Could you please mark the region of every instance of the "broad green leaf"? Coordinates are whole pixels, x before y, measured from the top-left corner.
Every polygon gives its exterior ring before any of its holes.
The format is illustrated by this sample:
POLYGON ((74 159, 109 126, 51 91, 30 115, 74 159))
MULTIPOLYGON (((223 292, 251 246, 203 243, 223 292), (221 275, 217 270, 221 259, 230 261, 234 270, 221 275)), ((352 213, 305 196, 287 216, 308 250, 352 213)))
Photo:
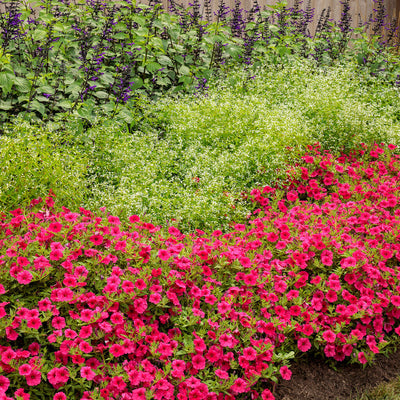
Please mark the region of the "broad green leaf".
POLYGON ((121 31, 126 31, 127 29, 127 27, 125 23, 121 22, 119 22, 115 27, 116 30, 121 31))
POLYGON ((31 87, 31 83, 26 79, 21 77, 15 77, 14 80, 15 84, 18 88, 19 91, 23 93, 27 93, 29 92, 31 87))
POLYGON ((114 110, 114 106, 111 102, 107 102, 109 103, 103 104, 99 107, 107 113, 112 112, 114 110))
POLYGON ((10 92, 14 82, 15 76, 9 73, 2 72, 1 74, 0 72, 0 87, 6 97, 9 92, 10 92))
POLYGON ((44 115, 46 112, 46 108, 43 104, 36 100, 33 100, 30 104, 30 109, 38 111, 41 115, 44 115))
POLYGON ((46 38, 47 34, 47 32, 43 29, 45 28, 38 28, 32 32, 32 38, 36 41, 41 42, 46 38))
POLYGON ((12 109, 11 100, 7 100, 9 101, 0 101, 0 109, 4 110, 8 110, 12 109))
POLYGON ((68 109, 72 108, 72 102, 67 100, 63 100, 59 102, 57 102, 57 106, 64 109, 68 109))
POLYGON ((66 93, 79 93, 80 85, 76 83, 72 84, 70 84, 65 90, 66 93))
POLYGON ((53 94, 54 94, 55 91, 54 88, 48 85, 43 85, 38 88, 38 92, 42 93, 53 94))
POLYGON ((113 34, 113 38, 118 39, 125 39, 129 37, 127 34, 121 32, 119 33, 118 33, 114 35, 113 34))
POLYGON ((105 73, 99 77, 101 82, 106 84, 110 84, 114 83, 114 77, 109 73, 105 73))
POLYGON ((129 124, 133 122, 134 118, 134 114, 130 111, 125 108, 122 108, 118 114, 118 117, 125 121, 125 122, 129 124))
POLYGON ((186 85, 190 84, 192 82, 192 78, 189 76, 181 76, 179 79, 179 83, 184 83, 186 85))
POLYGON ((69 74, 68 73, 65 79, 65 83, 66 85, 70 85, 76 81, 76 78, 73 76, 69 74))
POLYGON ((148 35, 149 31, 147 28, 141 27, 142 28, 138 28, 135 32, 138 36, 146 37, 148 35))
POLYGON ((164 55, 162 55, 157 58, 158 62, 162 65, 168 65, 172 66, 173 64, 172 60, 168 57, 164 55))
POLYGON ((65 31, 67 27, 66 25, 60 22, 56 22, 58 23, 55 23, 53 27, 54 31, 61 32, 65 32, 65 31))
POLYGON ((190 70, 187 66, 183 65, 179 68, 178 72, 182 75, 189 76, 190 76, 190 70))
POLYGON ((135 77, 133 81, 134 82, 131 87, 132 92, 133 91, 137 89, 142 87, 143 85, 143 80, 141 78, 137 77, 135 77))
POLYGON ((161 65, 156 62, 152 62, 148 64, 147 63, 146 68, 149 72, 153 72, 161 68, 161 65))
POLYGON ((37 95, 39 96, 35 96, 35 99, 39 101, 40 102, 45 102, 43 103, 49 102, 51 101, 47 98, 43 96, 37 95))
POLYGON ((103 99, 107 98, 109 96, 108 93, 107 93, 103 91, 97 91, 99 92, 94 92, 93 95, 98 98, 103 99))

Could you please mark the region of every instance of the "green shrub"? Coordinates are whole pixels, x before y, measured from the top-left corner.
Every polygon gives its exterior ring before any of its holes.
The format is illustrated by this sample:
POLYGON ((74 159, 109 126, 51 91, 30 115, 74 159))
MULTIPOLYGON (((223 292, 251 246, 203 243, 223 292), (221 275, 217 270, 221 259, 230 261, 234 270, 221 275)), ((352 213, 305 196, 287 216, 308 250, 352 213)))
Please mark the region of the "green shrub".
MULTIPOLYGON (((71 118, 62 132, 56 129, 56 125, 48 125, 48 134, 43 134, 41 127, 17 124, 12 137, 4 140, 18 143, 27 131, 49 156, 48 161, 57 166, 44 185, 42 172, 32 167, 31 186, 36 190, 21 192, 20 196, 27 198, 45 194, 54 180, 53 190, 64 190, 64 204, 73 208, 80 204, 91 209, 106 207, 110 212, 120 216, 138 214, 157 224, 176 219, 184 230, 221 228, 226 229, 231 221, 243 221, 251 210, 251 206, 242 194, 255 186, 281 184, 284 167, 288 162, 295 163, 297 155, 308 144, 319 141, 323 148, 337 153, 342 149, 348 149, 361 142, 385 142, 399 144, 399 129, 400 103, 398 99, 398 89, 387 85, 380 79, 359 74, 355 64, 318 69, 309 64, 293 62, 282 69, 258 69, 253 79, 249 79, 246 72, 237 71, 225 78, 211 82, 209 91, 203 95, 189 95, 176 98, 166 97, 155 103, 141 99, 140 106, 131 113, 133 123, 128 127, 111 118, 98 119, 97 123, 86 129, 78 118, 71 118), (70 179, 75 172, 80 178, 70 179)), ((16 168, 28 156, 31 163, 35 160, 28 151, 17 147, 18 157, 8 156, 10 168, 16 168)), ((7 177, 16 173, 4 171, 5 182, 11 182, 7 177)))
POLYGON ((83 153, 76 150, 78 149, 61 144, 66 140, 66 136, 40 128, 31 126, 26 123, 18 123, 9 129, 8 134, 0 137, 0 163, 1 167, 0 182, 0 208, 8 210, 26 204, 34 198, 45 195, 51 189, 56 193, 60 202, 74 208, 81 206, 87 190, 85 177, 87 162, 83 153))

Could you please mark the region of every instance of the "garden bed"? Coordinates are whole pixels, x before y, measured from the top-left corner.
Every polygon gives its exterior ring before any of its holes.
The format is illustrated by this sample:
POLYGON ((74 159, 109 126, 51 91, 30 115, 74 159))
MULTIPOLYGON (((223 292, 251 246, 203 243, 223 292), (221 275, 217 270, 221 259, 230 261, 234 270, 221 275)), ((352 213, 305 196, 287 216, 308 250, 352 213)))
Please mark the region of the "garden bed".
MULTIPOLYGON (((284 188, 254 188, 248 195, 255 207, 246 224, 234 224, 228 233, 217 230, 209 234, 200 230, 185 235, 175 226, 157 226, 141 221, 139 215, 130 216, 128 225, 102 208, 102 216, 81 208, 79 214, 55 208, 54 195, 32 201, 28 209, 18 209, 1 218, 0 255, 0 316, 1 389, 29 399, 28 392, 37 398, 126 399, 245 399, 249 397, 272 400, 276 385, 291 378, 290 364, 305 355, 316 360, 322 357, 332 363, 371 364, 379 353, 390 353, 398 341, 400 331, 399 258, 399 180, 400 164, 395 145, 362 145, 349 154, 336 157, 316 145, 308 146, 308 153, 287 170, 288 180, 284 188)), ((280 390, 288 393, 300 383, 296 380, 293 386, 284 386, 280 390)), ((333 378, 325 388, 332 390, 339 380, 333 378)), ((305 369, 299 363, 297 371, 311 373, 310 365, 305 369)))
MULTIPOLYGON (((348 366, 337 365, 333 368, 326 363, 326 360, 319 359, 319 360, 309 358, 295 363, 291 368, 293 373, 290 381, 284 381, 279 384, 276 391, 275 396, 277 400, 355 400, 360 398, 364 393, 369 392, 378 386, 395 380, 399 376, 400 354, 400 350, 388 356, 380 354, 376 358, 373 364, 364 368, 359 365, 346 365, 348 366)), ((389 400, 394 400, 394 398, 386 397, 389 400)), ((371 396, 365 399, 375 398, 371 396)))

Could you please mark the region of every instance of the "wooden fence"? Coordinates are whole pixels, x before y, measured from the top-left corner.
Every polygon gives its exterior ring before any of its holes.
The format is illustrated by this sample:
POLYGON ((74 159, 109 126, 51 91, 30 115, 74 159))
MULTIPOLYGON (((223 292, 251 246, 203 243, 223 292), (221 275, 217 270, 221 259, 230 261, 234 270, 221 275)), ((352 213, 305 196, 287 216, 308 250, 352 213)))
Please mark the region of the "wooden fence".
MULTIPOLYGON (((357 26, 360 20, 364 22, 368 21, 371 16, 374 16, 377 5, 373 0, 350 0, 351 13, 352 17, 352 25, 357 26)), ((319 17, 324 9, 330 8, 331 12, 331 18, 337 21, 341 18, 342 6, 340 0, 311 0, 310 3, 311 8, 314 9, 314 22, 311 26, 311 29, 315 28, 319 17)), ((384 0, 383 2, 386 12, 388 21, 396 20, 399 27, 400 19, 400 0, 384 0)), ((263 8, 277 3, 277 0, 258 0, 258 4, 263 8)), ((252 8, 253 0, 241 0, 241 8, 248 10, 252 8)), ((220 0, 210 0, 212 11, 216 13, 220 0)), ((176 4, 181 4, 186 7, 191 3, 193 3, 193 0, 175 0, 176 4)), ((235 0, 224 0, 224 2, 229 8, 234 8, 235 4, 235 0)), ((170 0, 162 0, 163 6, 167 9, 170 0)), ((288 7, 293 7, 295 0, 287 0, 288 7)), ((304 10, 308 4, 308 0, 304 0, 301 6, 304 10)), ((200 0, 201 7, 201 11, 204 12, 204 5, 205 1, 200 0)), ((139 0, 139 2, 145 3, 149 0, 139 0)))
MULTIPOLYGON (((378 7, 374 0, 350 0, 351 13, 352 17, 352 25, 357 26, 360 20, 363 22, 369 21, 370 17, 375 15, 374 9, 378 7)), ((314 21, 311 25, 311 32, 315 28, 319 17, 324 9, 330 8, 331 12, 331 18, 336 21, 340 19, 342 8, 341 0, 310 0, 310 5, 314 12, 314 21)), ((396 20, 397 26, 400 26, 400 0, 383 0, 387 16, 387 21, 391 21, 396 20)), ((262 9, 271 5, 276 4, 278 0, 258 0, 258 3, 262 9)), ((251 9, 254 0, 241 0, 241 8, 247 10, 251 9)), ((211 7, 213 13, 217 11, 220 0, 209 0, 211 7)), ((187 7, 194 0, 173 0, 178 4, 187 7)), ((225 5, 231 8, 235 7, 235 0, 224 0, 225 5)), ((168 9, 170 0, 161 0, 165 9, 168 9)), ((199 0, 200 4, 201 12, 204 13, 204 8, 205 0, 199 0)), ((303 0, 301 6, 304 10, 308 4, 309 0, 303 0)), ((288 7, 292 7, 296 0, 287 0, 288 7)), ((138 3, 148 3, 150 0, 137 0, 138 3)), ((35 0, 24 0, 23 2, 34 4, 35 0)), ((85 0, 71 0, 77 3, 85 3, 85 0)), ((4 4, 0 4, 0 12, 4 12, 4 4)), ((11 0, 5 0, 6 2, 11 0)))

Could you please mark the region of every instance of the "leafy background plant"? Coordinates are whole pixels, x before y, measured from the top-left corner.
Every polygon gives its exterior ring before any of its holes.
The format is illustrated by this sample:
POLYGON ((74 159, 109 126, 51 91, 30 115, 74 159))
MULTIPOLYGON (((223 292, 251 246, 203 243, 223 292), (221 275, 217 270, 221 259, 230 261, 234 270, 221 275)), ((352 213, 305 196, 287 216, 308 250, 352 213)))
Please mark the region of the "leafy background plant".
MULTIPOLYGON (((15 123, 6 140, 24 140, 33 147, 26 135, 36 136, 51 161, 53 149, 58 144, 57 153, 67 161, 78 178, 72 180, 68 174, 63 177, 63 161, 57 169, 45 168, 37 175, 26 175, 27 184, 19 185, 18 198, 9 197, 9 188, 14 186, 14 179, 5 178, 2 184, 1 197, 5 209, 30 201, 32 193, 27 187, 37 187, 35 194, 45 195, 45 189, 53 186, 61 203, 75 209, 79 205, 94 209, 105 206, 111 212, 122 217, 132 214, 140 214, 157 224, 176 219, 184 230, 201 229, 228 228, 230 221, 244 220, 251 210, 251 206, 243 193, 258 185, 276 183, 284 178, 284 165, 296 160, 295 151, 301 151, 309 143, 320 141, 323 148, 338 152, 350 148, 360 142, 380 141, 398 144, 400 107, 397 88, 383 82, 379 78, 360 75, 354 63, 318 71, 308 64, 294 62, 283 69, 258 70, 249 82, 244 72, 232 72, 225 81, 211 80, 207 96, 187 95, 177 99, 166 98, 156 103, 141 101, 139 111, 132 112, 133 122, 128 130, 126 125, 104 118, 93 128, 84 130, 78 118, 71 118, 67 129, 61 132, 49 124, 46 131, 26 122, 15 123), (52 184, 57 181, 63 183, 65 194, 52 184), (38 180, 47 182, 45 186, 36 184, 38 180)), ((2 154, 14 168, 22 168, 25 164, 20 147, 15 147, 12 153, 4 148, 2 154)))
POLYGON ((317 66, 331 65, 337 62, 357 60, 359 67, 375 75, 384 72, 385 79, 395 84, 399 70, 396 63, 390 62, 384 48, 397 49, 398 43, 395 28, 377 12, 376 18, 359 28, 351 28, 348 2, 344 2, 341 20, 334 25, 326 12, 322 14, 316 32, 312 37, 308 31, 313 13, 307 8, 303 11, 298 4, 289 10, 282 1, 268 10, 261 10, 256 1, 250 12, 243 12, 238 1, 233 10, 226 10, 222 3, 213 23, 199 13, 200 5, 197 1, 187 10, 174 4, 171 14, 167 12, 155 1, 148 6, 120 0, 107 4, 86 2, 82 8, 74 3, 51 0, 35 3, 39 10, 35 13, 30 2, 22 4, 15 0, 5 3, 6 11, 1 20, 0 86, 1 90, 0 117, 4 123, 18 115, 34 122, 60 120, 65 122, 72 114, 77 115, 89 125, 94 123, 97 114, 106 114, 132 124, 131 110, 137 99, 146 96, 155 100, 166 94, 205 90, 210 76, 227 74, 234 65, 243 65, 250 75, 252 69, 266 64, 281 67, 292 58, 311 60, 317 66), (364 32, 372 24, 376 36, 370 41, 364 32))

